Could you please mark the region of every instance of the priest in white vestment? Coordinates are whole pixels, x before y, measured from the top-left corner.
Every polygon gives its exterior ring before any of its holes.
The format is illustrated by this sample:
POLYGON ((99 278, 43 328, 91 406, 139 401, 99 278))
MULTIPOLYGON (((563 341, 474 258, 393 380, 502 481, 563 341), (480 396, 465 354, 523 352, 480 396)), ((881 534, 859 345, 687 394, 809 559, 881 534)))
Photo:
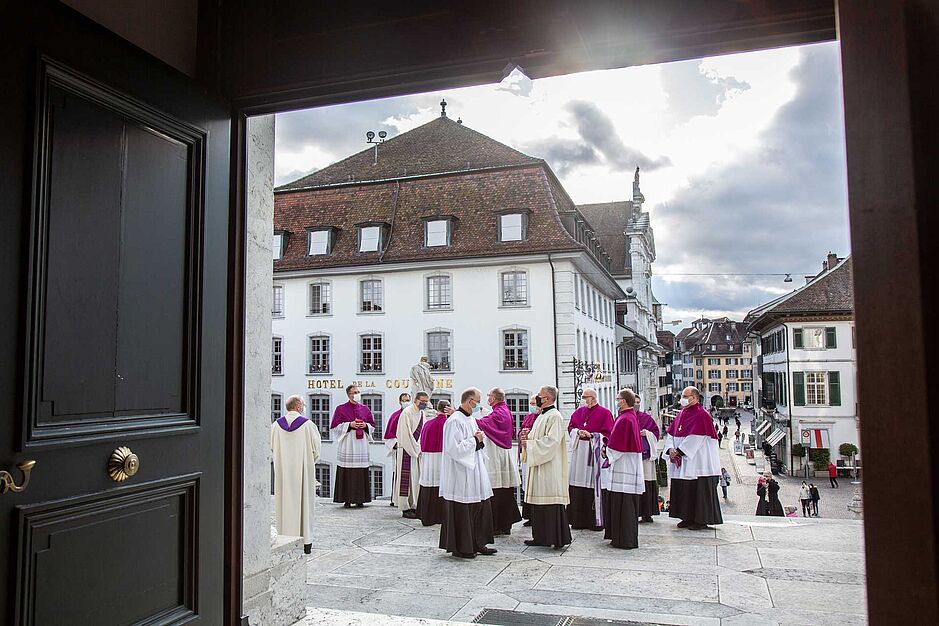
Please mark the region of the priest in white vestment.
POLYGON ((420 488, 417 507, 417 514, 423 526, 430 526, 443 522, 445 510, 443 501, 439 494, 440 478, 440 470, 443 454, 443 430, 448 416, 449 402, 441 399, 437 404, 437 416, 425 423, 422 429, 420 439, 421 452, 420 459, 420 488))
MULTIPOLYGON (((397 438, 397 425, 400 414, 406 408, 411 405, 411 395, 406 392, 399 395, 399 406, 388 418, 384 435, 384 442, 388 450, 388 455, 392 460, 396 460, 397 438)), ((396 506, 395 499, 392 495, 390 499, 390 506, 396 506)), ((396 484, 396 473, 394 473, 392 483, 396 484)))
POLYGON ((434 414, 429 408, 429 398, 426 392, 420 391, 413 395, 414 401, 399 414, 396 432, 397 443, 395 479, 392 496, 393 500, 402 513, 402 517, 410 519, 418 519, 417 507, 420 488, 420 436, 423 424, 433 418, 434 414))
POLYGON ((311 554, 316 483, 315 466, 320 457, 321 439, 318 429, 312 421, 301 414, 304 408, 304 399, 298 395, 293 395, 286 400, 287 413, 272 424, 271 433, 271 447, 273 454, 274 472, 275 520, 278 535, 303 536, 305 553, 311 554))
POLYGON ((640 499, 645 489, 644 476, 642 466, 642 440, 640 436, 637 416, 634 409, 635 397, 630 389, 623 389, 617 395, 617 405, 619 412, 607 442, 606 453, 612 470, 610 478, 608 504, 609 509, 606 513, 605 539, 611 540, 612 548, 633 549, 638 547, 638 523, 640 499))
POLYGON ((439 547, 459 558, 475 558, 476 554, 489 555, 495 554, 497 550, 486 545, 494 542, 491 503, 493 493, 485 463, 485 452, 484 435, 473 416, 478 415, 481 393, 478 389, 470 388, 461 393, 461 406, 447 418, 443 431, 443 454, 440 473, 440 495, 444 502, 444 519, 441 526, 439 547))
POLYGON ((524 541, 526 545, 550 546, 560 548, 571 543, 572 538, 565 507, 570 503, 568 486, 569 464, 566 427, 563 417, 556 407, 558 389, 547 385, 539 390, 537 401, 541 410, 523 444, 522 461, 527 464, 527 482, 525 490, 525 502, 531 505, 531 524, 533 539, 524 541))
POLYGON ((721 524, 723 520, 717 494, 718 481, 721 474, 720 468, 717 433, 710 415, 701 405, 701 393, 696 387, 690 386, 683 390, 680 402, 684 408, 668 427, 662 457, 668 464, 668 472, 671 484, 669 498, 670 502, 669 517, 681 519, 677 527, 695 530, 707 529, 709 524, 721 524))
MULTIPOLYGON (((530 398, 529 404, 532 411, 522 420, 518 434, 518 442, 517 455, 521 477, 521 487, 524 493, 527 483, 527 466, 522 460, 522 443, 527 437, 540 411, 537 404, 538 395, 536 394, 530 398)), ((523 526, 530 526, 530 506, 522 497, 522 517, 526 520, 523 526)))

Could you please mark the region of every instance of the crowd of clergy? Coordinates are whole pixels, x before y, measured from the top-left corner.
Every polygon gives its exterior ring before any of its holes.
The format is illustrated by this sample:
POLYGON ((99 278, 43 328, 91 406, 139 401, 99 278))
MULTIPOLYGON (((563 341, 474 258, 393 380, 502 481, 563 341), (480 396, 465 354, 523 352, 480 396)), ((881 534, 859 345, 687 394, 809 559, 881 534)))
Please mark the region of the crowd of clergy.
MULTIPOLYGON (((471 387, 462 392, 458 407, 441 400, 432 408, 427 392, 399 395, 399 407, 388 419, 383 439, 395 462, 392 502, 406 518, 419 520, 425 526, 440 525, 439 547, 459 559, 495 554, 495 536, 511 534, 513 525, 525 519, 533 534, 525 545, 561 548, 572 542, 571 528, 602 531, 613 548, 632 549, 639 547, 639 523, 650 523, 660 513, 656 463, 660 457, 666 463, 671 484, 669 516, 680 520, 677 527, 698 531, 723 522, 716 490, 720 476, 717 431, 696 387, 683 389, 680 412, 667 429, 661 447, 659 426, 649 414, 640 410, 640 398, 628 388, 616 394, 617 416, 598 403, 596 391, 587 387, 581 394, 582 403, 566 421, 558 409, 558 388, 544 385, 530 400, 531 411, 517 429, 502 388, 490 389, 483 408, 481 390, 471 387), (521 511, 516 500, 519 487, 524 495, 521 511)), ((320 454, 320 436, 316 425, 303 415, 305 403, 297 394, 286 401, 287 413, 272 424, 271 445, 274 457, 275 520, 279 534, 303 537, 306 551, 311 552, 316 479, 314 469, 320 454)), ((371 410, 362 404, 358 387, 346 387, 348 401, 335 408, 329 434, 338 447, 334 502, 356 509, 371 501, 369 445, 376 426, 371 410)))

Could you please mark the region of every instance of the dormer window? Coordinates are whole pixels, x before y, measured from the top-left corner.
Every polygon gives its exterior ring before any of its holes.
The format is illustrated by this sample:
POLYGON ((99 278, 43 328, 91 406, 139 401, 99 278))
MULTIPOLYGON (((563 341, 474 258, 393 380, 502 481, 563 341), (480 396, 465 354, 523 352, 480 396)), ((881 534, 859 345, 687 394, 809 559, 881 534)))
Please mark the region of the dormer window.
POLYGON ((363 226, 359 227, 359 241, 358 252, 375 252, 381 250, 382 238, 382 227, 377 225, 371 225, 369 226, 363 226))
POLYGON ((523 213, 508 213, 500 216, 500 242, 523 241, 527 235, 527 215, 523 213))
POLYGON ((449 246, 451 242, 451 219, 435 219, 425 221, 425 247, 432 247, 449 246))
POLYGON ((283 257, 286 241, 286 234, 282 231, 275 231, 273 235, 273 243, 272 247, 273 253, 273 260, 279 260, 283 257))
POLYGON ((328 255, 331 251, 333 242, 333 231, 330 229, 309 230, 308 256, 328 255))

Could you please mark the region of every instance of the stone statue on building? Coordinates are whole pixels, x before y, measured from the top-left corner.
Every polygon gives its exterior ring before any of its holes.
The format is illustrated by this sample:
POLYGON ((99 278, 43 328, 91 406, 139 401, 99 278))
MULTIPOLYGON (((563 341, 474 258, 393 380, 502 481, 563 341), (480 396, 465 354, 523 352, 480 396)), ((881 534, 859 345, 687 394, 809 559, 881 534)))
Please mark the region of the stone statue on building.
POLYGON ((426 356, 422 356, 419 363, 413 366, 410 371, 411 385, 411 397, 414 398, 417 392, 421 391, 425 392, 429 395, 432 395, 434 390, 434 379, 426 356))

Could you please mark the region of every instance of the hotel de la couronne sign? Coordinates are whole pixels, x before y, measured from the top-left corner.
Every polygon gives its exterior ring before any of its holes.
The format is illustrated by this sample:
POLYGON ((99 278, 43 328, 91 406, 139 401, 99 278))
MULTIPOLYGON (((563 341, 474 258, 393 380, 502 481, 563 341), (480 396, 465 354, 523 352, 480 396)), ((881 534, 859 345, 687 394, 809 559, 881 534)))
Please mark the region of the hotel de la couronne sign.
MULTIPOLYGON (((327 389, 344 389, 349 384, 354 385, 362 389, 376 388, 382 385, 376 384, 382 381, 368 380, 352 380, 346 383, 341 379, 314 379, 312 378, 308 380, 308 389, 324 390, 327 389)), ((412 382, 410 378, 386 378, 384 382, 383 386, 388 389, 410 390, 412 382)), ((453 378, 435 378, 434 383, 434 389, 453 389, 453 378)))

